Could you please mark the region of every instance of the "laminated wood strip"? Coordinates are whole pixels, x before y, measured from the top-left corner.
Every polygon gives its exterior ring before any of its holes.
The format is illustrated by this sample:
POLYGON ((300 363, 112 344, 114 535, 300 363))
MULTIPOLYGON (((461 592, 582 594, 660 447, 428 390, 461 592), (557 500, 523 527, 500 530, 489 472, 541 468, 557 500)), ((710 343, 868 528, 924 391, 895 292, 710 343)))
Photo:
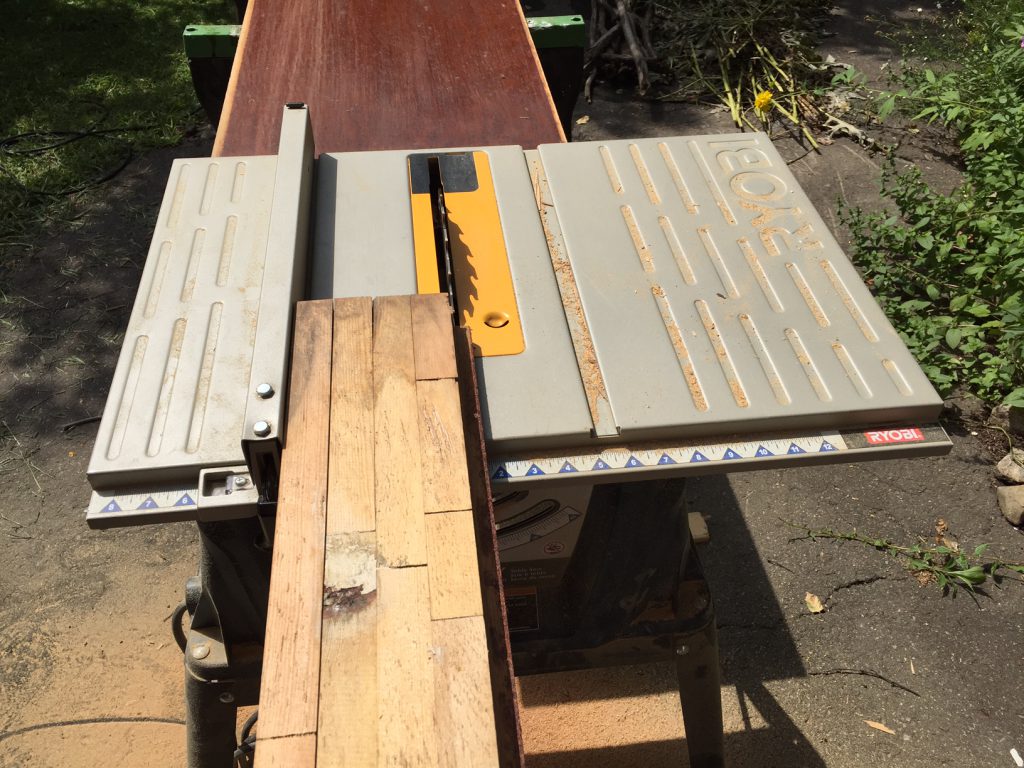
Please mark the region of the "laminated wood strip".
POLYGON ((298 735, 273 738, 257 738, 256 753, 259 757, 259 768, 312 768, 316 763, 316 734, 311 733, 298 735))
POLYGON ((434 712, 434 667, 427 567, 408 567, 404 568, 382 568, 378 570, 379 605, 377 641, 378 688, 381 705, 378 715, 378 766, 433 766, 437 764, 434 712))
POLYGON ((316 732, 320 661, 321 599, 324 565, 331 374, 332 305, 330 301, 303 302, 297 306, 288 399, 288 420, 283 451, 263 662, 259 733, 263 739, 308 734, 316 732))
POLYGON ((420 294, 412 297, 412 319, 415 336, 414 341, 416 380, 447 379, 455 379, 457 375, 454 353, 453 338, 452 311, 446 295, 442 294, 420 294))
POLYGON ((426 541, 423 514, 423 491, 420 452, 419 417, 412 336, 411 306, 409 296, 379 297, 373 303, 374 454, 375 459, 374 478, 378 558, 383 566, 398 567, 426 564, 426 541))
POLYGON ((319 718, 317 764, 323 768, 373 766, 377 764, 377 602, 374 488, 373 368, 372 363, 372 300, 366 297, 334 301, 334 336, 332 369, 329 491, 326 524, 327 536, 324 568, 319 718))
POLYGON ((409 296, 300 303, 297 310, 289 407, 288 442, 284 453, 261 708, 259 764, 262 768, 342 768, 386 766, 522 766, 497 565, 492 514, 488 506, 482 439, 468 334, 439 323, 438 302, 413 302, 409 296), (414 340, 432 351, 419 366, 429 376, 418 381, 414 340), (444 344, 453 354, 445 363, 444 344), (372 493, 372 504, 359 495, 372 493))
POLYGON ((438 758, 437 766, 456 768, 467 766, 498 766, 497 743, 487 656, 480 650, 486 648, 484 622, 481 615, 432 621, 433 643, 439 650, 435 657, 435 716, 438 758))
POLYGON ((466 465, 466 453, 458 382, 454 379, 441 379, 416 382, 416 390, 419 415, 420 451, 422 471, 422 500, 424 513, 430 513, 470 509, 471 502, 466 465))
POLYGON ((327 527, 328 534, 356 531, 375 531, 374 480, 374 442, 366 438, 374 433, 374 383, 372 349, 373 314, 371 298, 354 298, 334 301, 334 333, 331 395, 330 472, 329 494, 330 504, 327 527))
MULTIPOLYGON (((381 704, 378 698, 378 657, 377 653, 378 595, 375 534, 370 532, 327 535, 323 592, 323 608, 317 765, 323 768, 351 768, 376 766, 378 753, 378 715, 381 704)), ((329 502, 328 518, 334 510, 333 502, 329 502)))
MULTIPOLYGON (((428 570, 429 574, 431 617, 435 620, 482 615, 482 604, 476 542, 472 511, 466 510, 427 515, 428 570)), ((481 650, 486 646, 481 642, 481 650)))

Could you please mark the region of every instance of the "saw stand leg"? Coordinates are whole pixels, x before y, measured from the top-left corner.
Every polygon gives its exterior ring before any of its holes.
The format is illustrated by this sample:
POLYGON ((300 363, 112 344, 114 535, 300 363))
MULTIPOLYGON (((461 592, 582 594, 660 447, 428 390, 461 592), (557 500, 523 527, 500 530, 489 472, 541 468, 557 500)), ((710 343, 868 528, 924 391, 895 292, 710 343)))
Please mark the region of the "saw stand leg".
POLYGON ((236 741, 235 735, 237 708, 233 681, 221 681, 216 678, 218 668, 227 667, 223 644, 192 633, 186 651, 185 676, 185 690, 187 761, 188 768, 222 767, 233 766, 236 741))
POLYGON ((191 620, 184 653, 187 754, 187 768, 232 768, 235 764, 237 708, 257 704, 262 661, 262 640, 265 629, 270 569, 270 551, 264 529, 256 518, 214 523, 198 523, 201 543, 199 573, 186 584, 186 604, 191 620))
POLYGON ((710 620, 706 626, 692 634, 680 637, 676 645, 678 686, 683 707, 683 714, 690 768, 724 768, 724 745, 717 633, 713 611, 710 620))

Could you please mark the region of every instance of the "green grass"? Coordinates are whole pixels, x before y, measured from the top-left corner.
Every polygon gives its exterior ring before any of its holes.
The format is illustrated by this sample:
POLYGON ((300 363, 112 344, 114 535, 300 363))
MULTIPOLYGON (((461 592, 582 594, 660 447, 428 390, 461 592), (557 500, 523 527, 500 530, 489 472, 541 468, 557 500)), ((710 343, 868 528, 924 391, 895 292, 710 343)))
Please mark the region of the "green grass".
MULTIPOLYGON (((44 194, 82 187, 115 169, 129 154, 179 142, 185 129, 200 119, 181 42, 182 31, 187 24, 200 21, 221 22, 234 20, 229 3, 201 0, 0 0, 0 83, 0 138, 29 132, 113 130, 37 154, 0 153, 0 246, 29 245, 41 225, 66 213, 75 196, 44 194)), ((30 150, 52 141, 38 138, 13 145, 12 150, 30 150)))

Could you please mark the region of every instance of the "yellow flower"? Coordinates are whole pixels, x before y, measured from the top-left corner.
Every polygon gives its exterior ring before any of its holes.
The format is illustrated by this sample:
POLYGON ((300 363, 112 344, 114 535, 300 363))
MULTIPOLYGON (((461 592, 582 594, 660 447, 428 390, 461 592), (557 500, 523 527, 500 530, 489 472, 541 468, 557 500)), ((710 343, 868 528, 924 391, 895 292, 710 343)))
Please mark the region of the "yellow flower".
POLYGON ((754 104, 755 111, 759 113, 763 118, 773 105, 773 96, 772 92, 767 90, 761 92, 755 97, 754 104))

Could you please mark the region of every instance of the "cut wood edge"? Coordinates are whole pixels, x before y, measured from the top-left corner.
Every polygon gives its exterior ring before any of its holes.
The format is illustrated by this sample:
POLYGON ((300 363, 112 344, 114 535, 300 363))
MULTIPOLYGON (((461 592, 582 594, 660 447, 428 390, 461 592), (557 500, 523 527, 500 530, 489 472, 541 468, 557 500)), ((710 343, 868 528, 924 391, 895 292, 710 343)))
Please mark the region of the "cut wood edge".
POLYGON ((222 154, 228 133, 228 127, 231 119, 237 87, 237 81, 247 47, 254 5, 263 0, 248 0, 243 17, 241 30, 235 54, 233 58, 231 70, 212 150, 211 157, 218 157, 222 154))
POLYGON ((540 60, 525 14, 522 4, 516 1, 515 5, 520 19, 525 37, 535 66, 539 77, 543 83, 546 100, 559 136, 563 144, 567 141, 558 112, 545 75, 540 60))
POLYGON ((524 768, 525 758, 521 728, 514 686, 514 674, 499 557, 493 507, 490 490, 482 415, 475 372, 471 334, 467 329, 461 328, 455 330, 456 358, 462 404, 468 470, 480 568, 484 626, 487 638, 493 708, 497 734, 500 768, 524 768))

